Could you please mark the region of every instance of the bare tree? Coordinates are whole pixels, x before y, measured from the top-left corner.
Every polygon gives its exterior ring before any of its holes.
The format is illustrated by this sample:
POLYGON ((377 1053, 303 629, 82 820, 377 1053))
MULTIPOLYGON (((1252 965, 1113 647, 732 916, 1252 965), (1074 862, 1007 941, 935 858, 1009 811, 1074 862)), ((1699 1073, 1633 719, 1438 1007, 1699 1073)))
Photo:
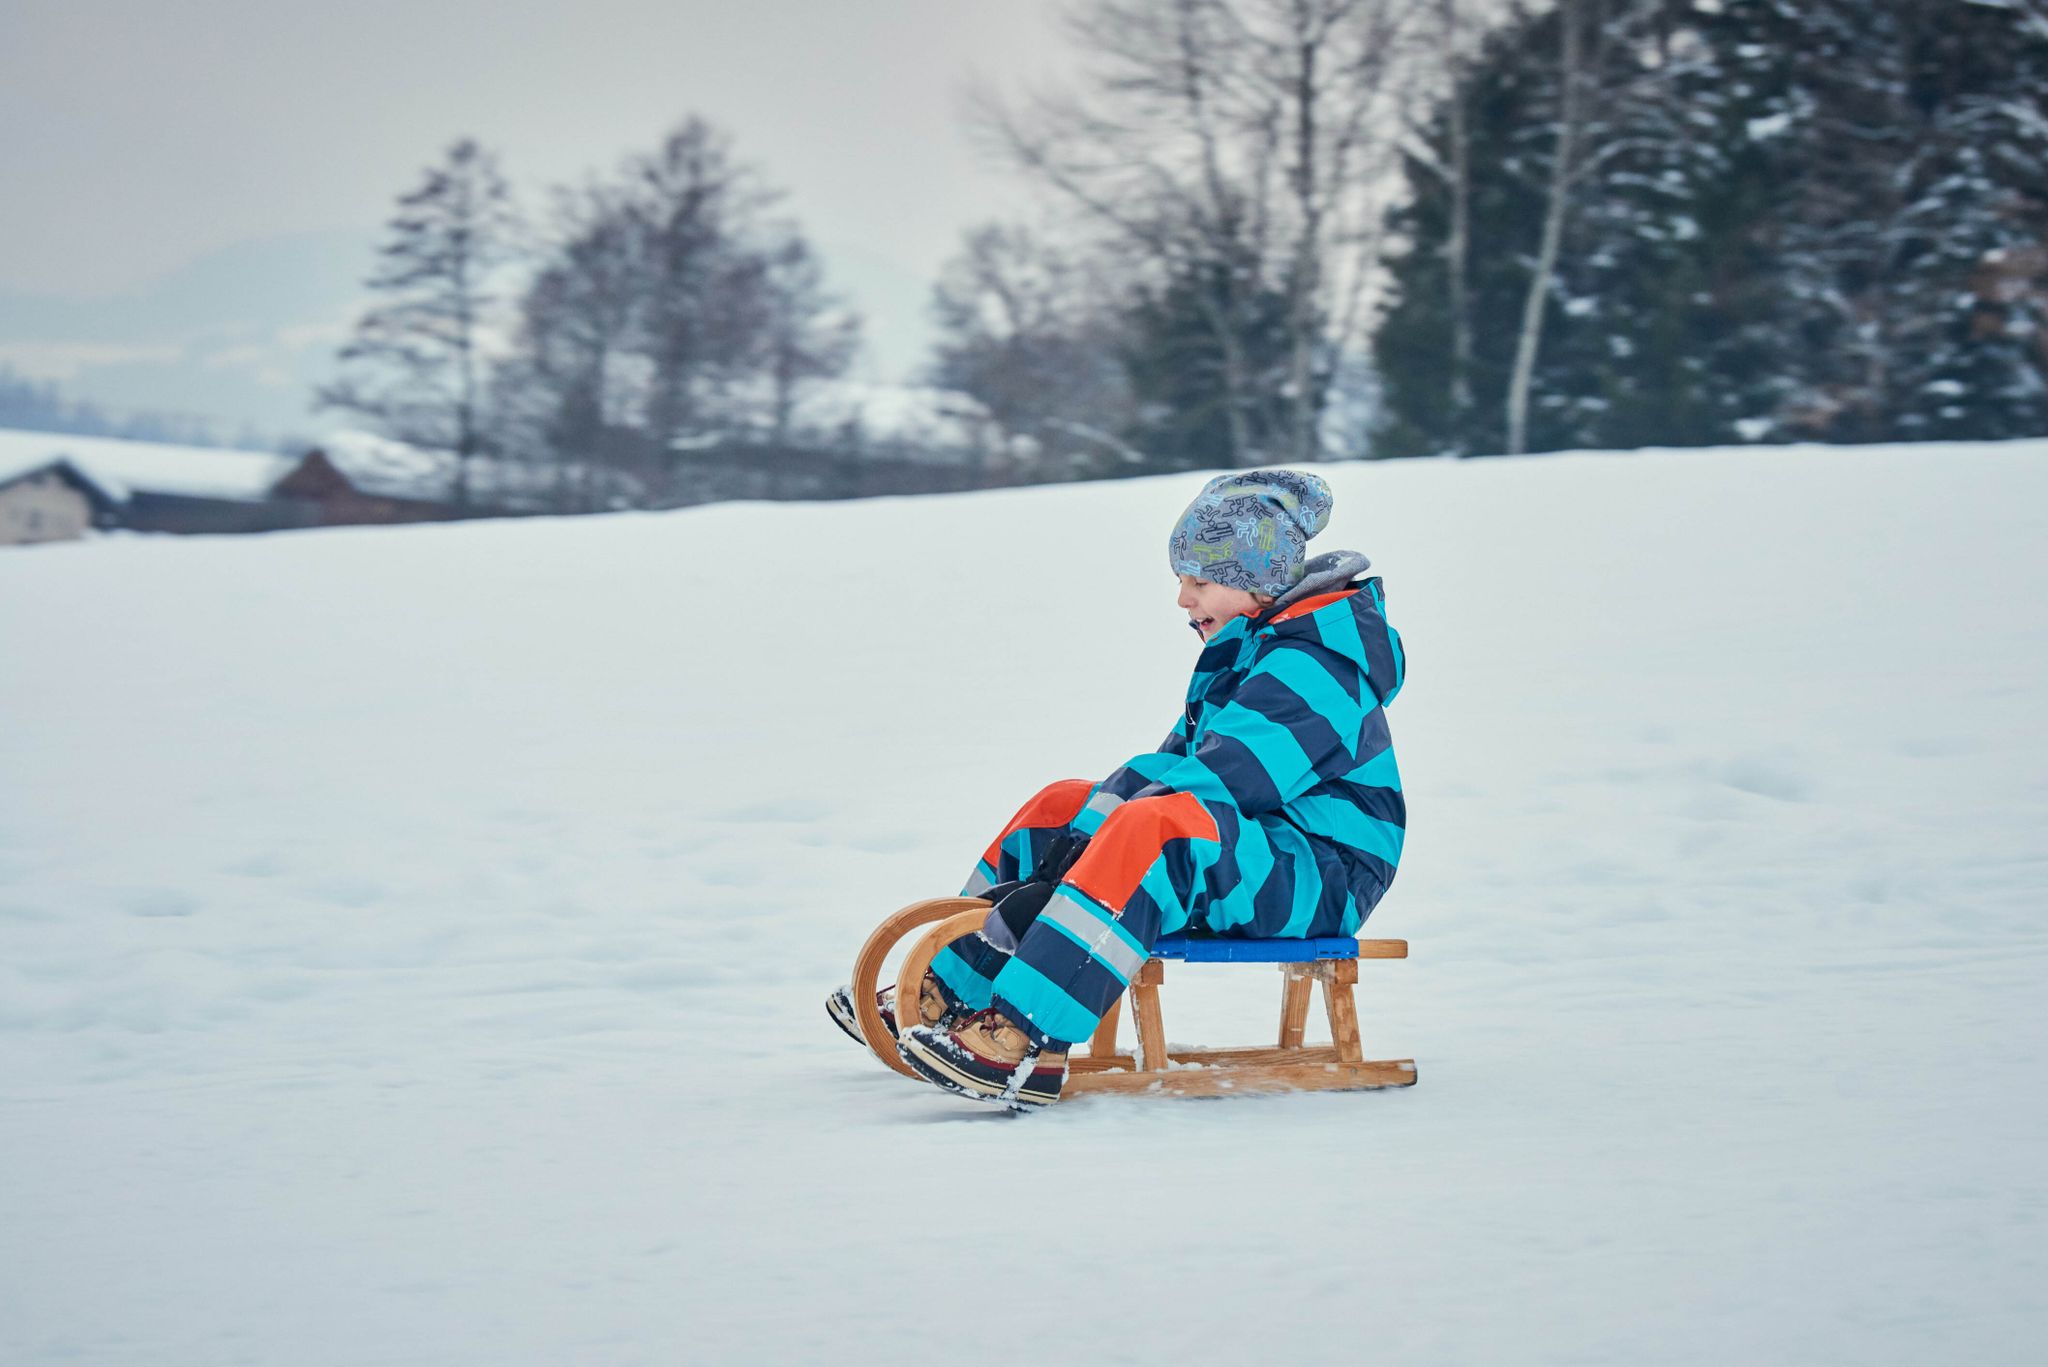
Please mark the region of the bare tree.
POLYGON ((749 248, 761 216, 774 199, 750 169, 733 160, 728 139, 700 118, 690 118, 667 137, 658 151, 630 163, 621 207, 638 241, 641 271, 637 346, 650 365, 643 425, 661 446, 698 438, 728 419, 735 383, 755 372, 767 323, 765 256, 749 248))
POLYGON ((777 445, 790 439, 799 390, 805 382, 842 375, 860 342, 860 320, 826 287, 820 262, 805 240, 791 233, 766 252, 764 352, 771 393, 770 437, 777 445))
POLYGON ((424 447, 453 451, 457 459, 453 496, 458 505, 469 500, 470 460, 482 448, 482 345, 491 320, 493 275, 516 251, 518 222, 508 188, 492 155, 467 138, 454 144, 416 189, 400 197, 380 252, 380 266, 366 284, 380 299, 358 321, 353 339, 338 352, 346 374, 319 392, 318 404, 353 411, 371 420, 389 436, 424 447))
POLYGON ((1333 316, 1326 299, 1333 287, 1354 301, 1364 284, 1382 218, 1372 183, 1397 144, 1380 133, 1393 104, 1393 68, 1403 49, 1413 7, 1376 0, 1290 0, 1282 5, 1247 6, 1242 19, 1260 55, 1262 84, 1273 90, 1286 125, 1285 173, 1292 201, 1288 231, 1293 246, 1285 268, 1289 307, 1290 367, 1286 386, 1292 414, 1289 445, 1292 459, 1308 462, 1320 454, 1321 389, 1338 352, 1349 347, 1358 318, 1354 308, 1333 316))
POLYGON ((640 287, 637 243, 610 187, 592 185, 557 193, 553 249, 535 273, 523 297, 513 355, 498 369, 496 408, 515 454, 556 466, 557 503, 567 512, 606 506, 608 472, 644 467, 648 456, 631 424, 636 364, 630 350, 640 287))
POLYGON ((1078 90, 1040 96, 1018 109, 982 96, 979 121, 999 150, 1102 232, 1134 269, 1187 286, 1217 345, 1233 462, 1254 463, 1268 455, 1250 417, 1262 396, 1284 393, 1289 420, 1279 438, 1290 458, 1311 459, 1320 449, 1319 415, 1336 350, 1350 343, 1379 218, 1377 203, 1394 140, 1383 134, 1417 0, 1093 0, 1070 19, 1076 44, 1090 64, 1078 90), (1285 299, 1289 342, 1284 374, 1257 373, 1246 341, 1275 293, 1285 299))
POLYGON ((1058 473, 1142 463, 1143 457, 1117 435, 1130 423, 1131 394, 1116 353, 1125 340, 1116 314, 1122 299, 1104 269, 1020 226, 988 223, 969 231, 959 252, 947 263, 933 292, 932 315, 941 332, 932 373, 937 383, 976 398, 1005 432, 1028 437, 1037 444, 1041 460, 1058 473))
POLYGON ((674 453, 690 447, 789 439, 803 385, 844 372, 858 343, 858 319, 826 286, 821 263, 795 226, 767 214, 776 197, 709 123, 692 117, 673 130, 653 153, 630 158, 615 177, 560 194, 552 239, 524 296, 515 353, 502 370, 500 389, 525 449, 564 466, 563 498, 574 503, 593 480, 609 500, 616 471, 628 471, 656 496, 673 475, 674 453))

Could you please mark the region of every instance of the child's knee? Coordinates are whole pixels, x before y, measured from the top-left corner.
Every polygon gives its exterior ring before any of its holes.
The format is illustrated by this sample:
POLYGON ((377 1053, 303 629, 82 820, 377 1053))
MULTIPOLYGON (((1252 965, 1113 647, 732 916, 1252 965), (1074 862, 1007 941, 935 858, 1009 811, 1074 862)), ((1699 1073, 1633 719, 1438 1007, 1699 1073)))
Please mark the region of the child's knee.
POLYGON ((1170 842, 1181 839, 1221 843, 1217 823, 1206 807, 1191 794, 1173 793, 1133 799, 1120 805, 1105 819, 1089 846, 1069 872, 1065 880, 1105 906, 1121 910, 1170 842))
POLYGON ((1095 785, 1087 780, 1069 779, 1048 784, 1032 797, 1017 814, 1008 831, 1028 828, 1037 829, 1063 827, 1070 824, 1086 803, 1095 785))
POLYGON ((1091 849, 1099 847, 1103 842, 1162 846, 1170 840, 1181 838, 1217 841, 1219 837, 1217 822, 1206 806, 1192 794, 1177 792, 1132 799, 1121 804, 1106 818, 1091 849))

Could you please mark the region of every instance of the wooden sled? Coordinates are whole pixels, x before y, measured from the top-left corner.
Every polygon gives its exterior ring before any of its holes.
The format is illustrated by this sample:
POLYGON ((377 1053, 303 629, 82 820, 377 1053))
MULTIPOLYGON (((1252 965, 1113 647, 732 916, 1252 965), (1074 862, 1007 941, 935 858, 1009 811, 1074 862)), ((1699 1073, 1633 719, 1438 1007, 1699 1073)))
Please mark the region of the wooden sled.
MULTIPOLYGON (((1306 940, 1241 940, 1182 935, 1163 937, 1131 983, 1128 994, 1137 1037, 1135 1053, 1118 1053, 1117 1033, 1124 1000, 1114 1003, 1087 1045, 1071 1053, 1064 1096, 1115 1093, 1210 1097, 1282 1092, 1359 1090, 1412 1085, 1418 1080, 1414 1060, 1364 1060, 1354 993, 1358 960, 1407 958, 1406 941, 1334 937, 1306 940), (1275 1046, 1213 1049, 1169 1049, 1159 999, 1167 959, 1190 962, 1278 964, 1283 978, 1278 1040, 1275 1046), (1306 1046, 1304 1036, 1314 985, 1320 982, 1333 1043, 1306 1046)), ((919 1076, 900 1059, 875 1000, 882 964, 892 948, 920 927, 928 927, 903 956, 895 976, 898 1002, 916 1002, 923 976, 942 946, 981 927, 991 904, 978 898, 952 897, 916 902, 886 919, 867 939, 856 958, 850 989, 863 1038, 884 1064, 909 1077, 919 1076)))

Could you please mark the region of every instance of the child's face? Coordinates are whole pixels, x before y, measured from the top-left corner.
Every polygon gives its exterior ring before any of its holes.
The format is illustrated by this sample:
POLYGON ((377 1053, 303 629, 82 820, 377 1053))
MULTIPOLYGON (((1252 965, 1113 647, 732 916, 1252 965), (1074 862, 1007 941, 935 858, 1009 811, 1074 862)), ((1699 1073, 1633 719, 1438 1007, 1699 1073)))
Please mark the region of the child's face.
POLYGON ((1184 610, 1205 641, 1210 639, 1232 620, 1255 612, 1271 600, 1249 592, 1183 574, 1179 578, 1178 605, 1184 610))

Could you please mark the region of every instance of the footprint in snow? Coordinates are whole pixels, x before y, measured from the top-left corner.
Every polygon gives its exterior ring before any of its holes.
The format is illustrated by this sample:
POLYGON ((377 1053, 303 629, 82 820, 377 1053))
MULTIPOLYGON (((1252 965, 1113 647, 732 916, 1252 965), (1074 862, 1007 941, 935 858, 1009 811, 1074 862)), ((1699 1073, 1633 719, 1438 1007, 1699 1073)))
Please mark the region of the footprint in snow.
POLYGON ((1760 756, 1743 756, 1721 763, 1716 776, 1721 782, 1740 791, 1781 801, 1798 803, 1809 801, 1813 795, 1812 783, 1808 777, 1775 758, 1760 756))
POLYGON ((386 894, 384 886, 371 880, 356 876, 343 874, 322 878, 305 885, 304 893, 312 899, 329 905, 353 909, 365 907, 382 900, 386 894))
POLYGON ((126 900, 125 909, 130 915, 146 918, 174 918, 191 916, 198 910, 199 902, 188 894, 172 889, 147 889, 132 895, 126 900))

